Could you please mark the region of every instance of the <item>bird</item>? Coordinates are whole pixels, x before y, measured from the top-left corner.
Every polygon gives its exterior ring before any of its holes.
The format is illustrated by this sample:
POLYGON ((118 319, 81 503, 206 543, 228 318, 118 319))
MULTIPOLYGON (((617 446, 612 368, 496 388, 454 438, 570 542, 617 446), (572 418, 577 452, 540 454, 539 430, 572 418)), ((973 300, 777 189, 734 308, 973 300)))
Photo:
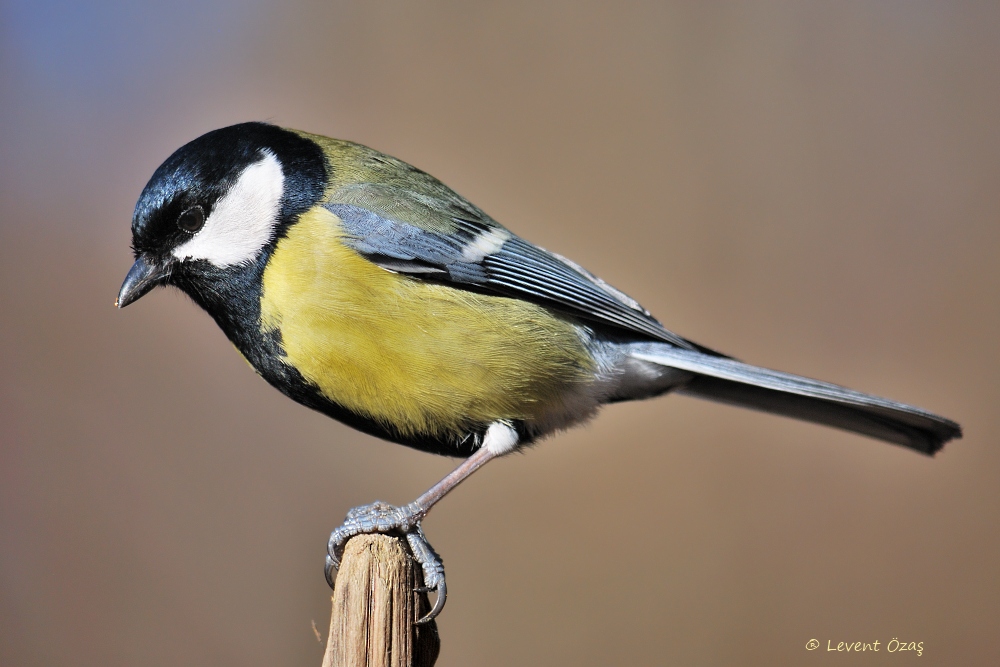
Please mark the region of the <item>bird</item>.
POLYGON ((679 393, 831 426, 932 455, 962 432, 958 423, 919 408, 812 379, 750 365, 669 331, 636 301, 572 261, 522 239, 428 173, 363 145, 260 122, 246 122, 211 131, 180 147, 157 168, 138 198, 131 224, 133 263, 120 289, 115 305, 123 309, 158 286, 178 287, 211 316, 240 353, 264 380, 293 400, 373 436, 430 453, 464 459, 455 470, 411 503, 397 507, 379 501, 352 509, 328 541, 324 570, 330 587, 347 539, 364 532, 394 532, 404 535, 423 570, 425 590, 436 592, 435 605, 418 623, 429 622, 442 611, 447 595, 443 564, 423 533, 421 521, 436 503, 482 465, 568 427, 584 423, 606 404, 679 393))

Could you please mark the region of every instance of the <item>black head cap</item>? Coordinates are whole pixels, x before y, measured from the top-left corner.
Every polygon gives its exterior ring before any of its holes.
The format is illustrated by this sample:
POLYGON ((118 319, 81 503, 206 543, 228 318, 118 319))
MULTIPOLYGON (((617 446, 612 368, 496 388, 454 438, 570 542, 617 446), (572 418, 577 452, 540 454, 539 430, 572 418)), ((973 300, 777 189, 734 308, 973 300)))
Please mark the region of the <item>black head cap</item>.
POLYGON ((262 122, 247 122, 208 132, 178 149, 156 170, 139 197, 132 220, 133 248, 137 256, 164 257, 173 247, 189 238, 191 233, 181 216, 186 211, 200 207, 202 216, 209 216, 215 204, 232 186, 241 173, 268 151, 277 158, 282 168, 285 184, 279 219, 289 220, 307 209, 321 197, 326 181, 326 167, 321 148, 314 142, 291 131, 262 122))
MULTIPOLYGON (((181 147, 156 170, 137 201, 132 223, 132 244, 136 260, 121 289, 116 303, 120 308, 138 299, 158 285, 169 283, 180 287, 207 308, 206 294, 218 294, 218 289, 209 282, 250 269, 246 264, 222 269, 205 260, 185 259, 181 254, 185 243, 193 242, 208 220, 211 228, 212 211, 243 175, 249 174, 251 165, 268 164, 270 181, 248 185, 249 191, 239 191, 241 196, 268 191, 275 197, 268 201, 268 225, 272 225, 262 243, 273 243, 296 218, 321 198, 327 182, 327 168, 321 147, 313 141, 294 132, 264 123, 249 122, 212 131, 181 147)), ((266 245, 256 250, 257 256, 268 250, 266 245)))

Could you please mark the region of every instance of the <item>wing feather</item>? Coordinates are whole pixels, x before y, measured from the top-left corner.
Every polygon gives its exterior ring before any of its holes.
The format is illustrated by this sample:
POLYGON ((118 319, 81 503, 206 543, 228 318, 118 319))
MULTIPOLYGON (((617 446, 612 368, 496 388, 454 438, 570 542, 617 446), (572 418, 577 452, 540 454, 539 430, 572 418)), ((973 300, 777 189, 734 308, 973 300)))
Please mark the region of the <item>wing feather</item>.
POLYGON ((389 270, 419 278, 446 282, 454 287, 489 291, 538 303, 589 321, 598 322, 687 349, 708 350, 668 331, 635 301, 569 261, 523 240, 507 230, 450 191, 449 196, 437 200, 424 193, 410 193, 399 188, 392 188, 390 193, 375 185, 366 189, 364 184, 352 184, 348 204, 334 196, 325 206, 341 220, 346 232, 345 242, 369 260, 389 270), (382 201, 390 195, 392 202, 382 201))

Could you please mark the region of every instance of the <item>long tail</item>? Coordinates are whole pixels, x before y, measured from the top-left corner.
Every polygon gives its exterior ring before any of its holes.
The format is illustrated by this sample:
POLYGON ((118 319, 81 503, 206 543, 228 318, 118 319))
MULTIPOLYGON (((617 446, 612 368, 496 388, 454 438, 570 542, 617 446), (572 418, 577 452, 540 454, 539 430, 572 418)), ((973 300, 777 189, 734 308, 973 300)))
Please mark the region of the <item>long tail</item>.
POLYGON ((828 383, 746 364, 732 359, 655 343, 643 344, 634 344, 628 355, 634 358, 690 372, 696 376, 677 391, 682 393, 832 426, 905 446, 932 456, 947 442, 962 435, 960 424, 921 409, 828 383))

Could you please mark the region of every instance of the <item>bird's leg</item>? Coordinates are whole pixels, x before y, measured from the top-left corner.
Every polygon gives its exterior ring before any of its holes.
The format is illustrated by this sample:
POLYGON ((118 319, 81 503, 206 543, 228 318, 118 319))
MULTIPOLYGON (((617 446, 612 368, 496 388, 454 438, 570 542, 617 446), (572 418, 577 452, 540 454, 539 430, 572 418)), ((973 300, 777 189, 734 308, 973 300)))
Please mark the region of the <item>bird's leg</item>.
MULTIPOLYGON (((329 540, 325 571, 327 582, 334 588, 333 570, 338 569, 345 545, 348 540, 358 534, 382 532, 398 532, 404 534, 409 544, 415 560, 422 565, 425 591, 436 591, 437 595, 434 606, 428 614, 419 620, 418 624, 429 622, 439 614, 445 604, 447 593, 443 565, 440 558, 425 538, 420 523, 434 505, 477 469, 495 457, 513 448, 516 438, 505 447, 498 447, 490 438, 497 424, 487 432, 482 446, 470 457, 414 501, 406 505, 398 507, 379 501, 350 509, 343 524, 332 532, 329 540)), ((506 444, 506 440, 501 440, 500 445, 506 444)))

